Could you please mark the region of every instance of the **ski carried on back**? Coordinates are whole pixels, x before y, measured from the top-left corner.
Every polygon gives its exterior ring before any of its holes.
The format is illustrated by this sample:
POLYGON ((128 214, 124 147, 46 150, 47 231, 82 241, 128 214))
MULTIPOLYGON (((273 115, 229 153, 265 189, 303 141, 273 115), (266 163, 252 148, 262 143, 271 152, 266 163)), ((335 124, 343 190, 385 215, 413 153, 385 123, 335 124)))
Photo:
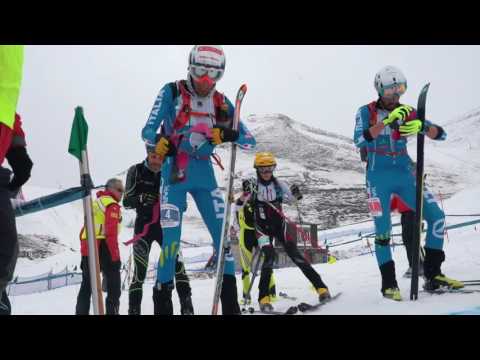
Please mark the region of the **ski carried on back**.
MULTIPOLYGON (((231 155, 228 174, 228 180, 225 201, 225 210, 223 220, 219 250, 217 265, 215 288, 212 309, 212 315, 217 315, 219 302, 222 288, 224 271, 225 259, 226 254, 230 254, 230 249, 229 232, 231 208, 233 197, 233 183, 234 179, 236 155, 237 145, 232 141, 231 148, 231 155)), ((239 127, 241 106, 245 95, 247 91, 247 87, 244 83, 238 91, 235 103, 235 109, 233 121, 233 129, 237 131, 239 127)))

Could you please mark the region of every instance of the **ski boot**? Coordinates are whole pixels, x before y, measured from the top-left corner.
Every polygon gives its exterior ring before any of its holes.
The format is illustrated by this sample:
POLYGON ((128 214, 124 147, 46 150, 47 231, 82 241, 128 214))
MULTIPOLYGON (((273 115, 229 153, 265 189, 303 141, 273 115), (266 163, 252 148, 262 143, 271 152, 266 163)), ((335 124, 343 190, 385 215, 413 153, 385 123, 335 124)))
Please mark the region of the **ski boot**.
POLYGON ((443 287, 449 288, 454 290, 463 288, 465 286, 462 282, 448 278, 441 271, 441 264, 445 259, 445 255, 443 251, 437 249, 425 248, 424 275, 425 281, 423 288, 427 291, 434 291, 443 287))
POLYGON ((120 305, 119 301, 106 301, 106 315, 120 315, 119 313, 119 309, 120 305))
POLYGON ((154 315, 173 315, 172 291, 174 287, 173 282, 166 283, 161 285, 158 281, 153 288, 153 295, 154 311, 154 315))
POLYGON ((393 261, 388 261, 390 262, 385 263, 380 266, 380 269, 382 277, 382 287, 381 292, 384 297, 390 299, 397 301, 401 301, 402 299, 400 291, 396 280, 395 273, 395 265, 393 261))
POLYGON ((271 303, 270 296, 266 296, 260 300, 259 303, 260 311, 265 312, 272 312, 274 309, 271 303))
POLYGON ((327 301, 331 299, 331 295, 328 289, 329 288, 324 287, 323 288, 319 288, 316 290, 319 296, 319 302, 322 303, 327 301))
POLYGON ((181 315, 194 315, 194 310, 192 302, 191 296, 185 296, 187 297, 180 298, 181 311, 181 315))
POLYGON ((222 307, 222 315, 240 315, 241 313, 240 307, 238 301, 237 289, 236 280, 235 276, 226 274, 223 277, 223 281, 222 290, 220 298, 222 307))
POLYGON ((240 304, 244 306, 251 305, 251 296, 246 294, 243 294, 243 296, 240 302, 240 304))
POLYGON ((464 287, 464 283, 461 282, 457 280, 451 279, 442 274, 441 274, 429 279, 425 279, 425 282, 423 288, 427 291, 434 291, 438 289, 445 288, 456 290, 464 287))
POLYGON ((141 315, 141 311, 140 307, 136 307, 130 306, 132 307, 129 307, 128 311, 128 315, 135 316, 139 316, 141 315))
POLYGON ((398 287, 394 287, 396 288, 388 288, 382 291, 384 297, 395 301, 402 301, 402 297, 400 291, 398 287))

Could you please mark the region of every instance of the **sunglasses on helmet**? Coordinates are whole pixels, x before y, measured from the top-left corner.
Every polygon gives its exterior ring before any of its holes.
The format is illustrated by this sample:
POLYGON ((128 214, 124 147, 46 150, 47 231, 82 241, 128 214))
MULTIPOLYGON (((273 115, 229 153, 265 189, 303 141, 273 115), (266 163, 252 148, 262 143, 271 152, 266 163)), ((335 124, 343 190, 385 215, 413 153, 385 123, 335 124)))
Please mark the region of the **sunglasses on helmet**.
POLYGON ((380 96, 385 97, 392 97, 395 95, 401 96, 406 92, 406 88, 407 88, 405 83, 401 83, 399 84, 394 84, 390 86, 386 87, 383 88, 380 94, 380 96))
POLYGON ((196 79, 198 79, 206 75, 211 79, 216 82, 220 80, 223 76, 224 70, 216 68, 197 65, 196 65, 191 64, 189 68, 190 74, 196 79))

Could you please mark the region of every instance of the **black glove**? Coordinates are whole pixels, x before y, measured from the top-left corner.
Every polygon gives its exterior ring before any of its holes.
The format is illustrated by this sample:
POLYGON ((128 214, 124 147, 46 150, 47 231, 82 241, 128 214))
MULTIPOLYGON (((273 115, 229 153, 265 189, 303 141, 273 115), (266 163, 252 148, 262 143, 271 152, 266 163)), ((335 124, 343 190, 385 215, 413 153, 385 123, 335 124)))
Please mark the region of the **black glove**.
POLYGON ((231 129, 225 128, 224 130, 223 128, 222 138, 224 142, 234 142, 238 140, 239 136, 239 131, 231 129))
POLYGON ((292 194, 297 200, 301 200, 303 197, 298 186, 294 184, 294 185, 291 186, 290 190, 292 194))
POLYGON ((212 143, 216 145, 218 145, 225 142, 234 142, 238 140, 239 136, 239 131, 227 128, 214 127, 213 129, 212 127, 212 143))
POLYGON ((139 203, 145 206, 152 206, 158 201, 159 195, 158 193, 143 193, 139 195, 139 203))
POLYGON ((251 193, 253 188, 253 185, 251 179, 247 179, 242 182, 242 189, 244 193, 251 193))
POLYGON ((15 147, 10 149, 6 155, 7 160, 12 168, 14 175, 12 180, 8 186, 9 190, 13 192, 18 191, 29 179, 31 175, 33 164, 27 152, 25 147, 15 147))

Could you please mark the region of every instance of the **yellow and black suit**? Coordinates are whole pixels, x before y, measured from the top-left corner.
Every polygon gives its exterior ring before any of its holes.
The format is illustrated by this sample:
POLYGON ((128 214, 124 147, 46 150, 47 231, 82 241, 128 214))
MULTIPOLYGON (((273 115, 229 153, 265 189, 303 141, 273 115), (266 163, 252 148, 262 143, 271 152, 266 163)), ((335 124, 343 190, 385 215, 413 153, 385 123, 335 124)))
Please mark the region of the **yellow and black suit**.
MULTIPOLYGON (((247 298, 247 293, 250 286, 251 279, 250 275, 254 264, 252 264, 253 258, 253 248, 258 246, 256 231, 254 227, 254 209, 252 203, 248 202, 243 207, 243 203, 239 198, 236 203, 236 218, 239 228, 239 239, 240 257, 242 269, 243 299, 244 302, 250 301, 250 298, 247 298)), ((268 291, 271 301, 276 300, 276 292, 274 275, 272 271, 269 283, 268 291)), ((265 256, 262 253, 261 256, 265 256)))

